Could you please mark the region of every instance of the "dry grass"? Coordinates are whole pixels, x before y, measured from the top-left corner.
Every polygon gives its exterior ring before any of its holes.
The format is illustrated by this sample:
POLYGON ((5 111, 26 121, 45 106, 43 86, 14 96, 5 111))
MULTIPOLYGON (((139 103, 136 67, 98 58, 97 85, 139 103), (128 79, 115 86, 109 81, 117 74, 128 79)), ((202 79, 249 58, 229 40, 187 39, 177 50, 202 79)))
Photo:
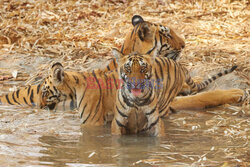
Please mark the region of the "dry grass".
MULTIPOLYGON (((52 61, 61 61, 67 68, 80 69, 84 69, 88 67, 90 62, 96 61, 97 58, 109 59, 111 56, 109 52, 112 47, 120 48, 126 31, 131 25, 131 19, 134 14, 140 14, 146 20, 172 27, 186 40, 186 47, 183 52, 181 61, 186 63, 187 67, 192 70, 201 66, 205 72, 223 67, 228 67, 234 64, 238 65, 238 74, 245 79, 241 81, 250 84, 250 35, 249 31, 250 27, 249 17, 250 13, 250 6, 248 0, 214 0, 210 2, 203 0, 182 0, 166 1, 160 0, 156 1, 138 0, 134 1, 126 0, 106 0, 85 1, 41 0, 37 1, 33 0, 4 0, 0 2, 0 56, 0 61, 5 62, 14 63, 13 67, 17 66, 15 63, 22 59, 24 64, 32 66, 36 69, 28 72, 20 65, 16 68, 19 73, 27 73, 31 75, 30 79, 42 74, 46 71, 52 61), (38 61, 33 57, 43 57, 48 58, 47 62, 37 62, 34 66, 33 61, 38 61)), ((8 69, 0 68, 6 73, 10 73, 8 69)))
MULTIPOLYGON (((237 74, 242 77, 241 81, 249 86, 250 82, 250 23, 249 19, 250 13, 250 4, 248 0, 213 0, 209 1, 205 0, 160 0, 156 1, 144 0, 91 0, 84 1, 66 0, 0 0, 0 80, 5 80, 9 81, 16 69, 19 73, 17 79, 22 80, 28 79, 26 83, 34 83, 34 78, 46 75, 50 64, 54 61, 60 61, 68 68, 81 70, 89 68, 90 64, 101 59, 108 60, 111 56, 109 53, 112 47, 120 48, 126 31, 131 25, 131 19, 133 15, 140 14, 146 20, 172 27, 185 39, 186 46, 182 54, 181 60, 190 70, 201 69, 205 72, 209 72, 216 69, 238 65, 237 74)), ((230 128, 226 130, 228 136, 233 136, 238 134, 236 130, 230 128)), ((249 112, 249 100, 246 105, 246 108, 249 112)), ((236 154, 229 152, 228 155, 233 156, 236 154)), ((218 119, 217 127, 222 120, 218 119)), ((226 162, 221 166, 228 166, 226 162)), ((246 124, 243 131, 248 128, 246 124)), ((244 161, 242 166, 247 166, 244 161)), ((243 110, 236 111, 241 113, 243 110)))

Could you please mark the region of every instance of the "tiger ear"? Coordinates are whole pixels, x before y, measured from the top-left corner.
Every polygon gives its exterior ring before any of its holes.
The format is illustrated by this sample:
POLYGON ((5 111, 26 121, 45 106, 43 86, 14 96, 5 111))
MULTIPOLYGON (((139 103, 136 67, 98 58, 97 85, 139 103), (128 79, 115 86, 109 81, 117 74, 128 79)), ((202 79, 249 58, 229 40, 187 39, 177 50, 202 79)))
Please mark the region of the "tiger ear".
POLYGON ((166 34, 164 35, 170 38, 172 38, 170 29, 171 28, 160 25, 160 30, 159 30, 162 34, 166 34))
POLYGON ((57 86, 61 83, 63 82, 64 78, 64 71, 63 67, 61 63, 57 62, 58 63, 54 63, 52 66, 52 78, 55 86, 57 86))
POLYGON ((116 58, 116 62, 118 63, 118 66, 123 55, 120 51, 114 48, 113 47, 112 52, 113 56, 116 58))
POLYGON ((134 26, 138 24, 139 23, 144 22, 143 18, 139 15, 134 15, 132 18, 132 25, 134 26))

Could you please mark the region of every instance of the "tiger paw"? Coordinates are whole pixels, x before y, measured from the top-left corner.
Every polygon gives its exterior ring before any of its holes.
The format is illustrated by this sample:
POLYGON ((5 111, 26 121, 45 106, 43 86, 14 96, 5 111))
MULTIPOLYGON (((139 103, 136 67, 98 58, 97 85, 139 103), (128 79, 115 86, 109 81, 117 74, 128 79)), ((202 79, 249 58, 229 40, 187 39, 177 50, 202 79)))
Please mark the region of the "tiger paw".
POLYGON ((225 90, 224 94, 225 102, 226 103, 231 104, 236 103, 240 103, 245 101, 249 96, 249 90, 235 89, 231 89, 229 90, 225 90))
POLYGON ((239 103, 242 102, 248 101, 249 104, 249 99, 250 89, 245 89, 242 96, 240 97, 238 101, 239 103))

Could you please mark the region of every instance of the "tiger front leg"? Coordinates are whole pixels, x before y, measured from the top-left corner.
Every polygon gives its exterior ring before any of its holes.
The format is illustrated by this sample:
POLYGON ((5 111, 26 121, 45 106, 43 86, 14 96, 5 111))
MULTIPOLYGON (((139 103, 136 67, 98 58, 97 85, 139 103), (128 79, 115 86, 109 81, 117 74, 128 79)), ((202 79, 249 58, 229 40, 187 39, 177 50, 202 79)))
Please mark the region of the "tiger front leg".
POLYGON ((115 110, 114 108, 115 113, 114 117, 112 121, 111 128, 111 133, 114 135, 122 135, 127 134, 127 130, 128 116, 128 111, 123 111, 118 108, 120 107, 115 106, 115 110))
POLYGON ((124 120, 120 120, 115 117, 114 117, 112 121, 111 127, 111 131, 112 135, 122 135, 126 134, 127 130, 126 132, 126 128, 127 120, 123 119, 124 120))
POLYGON ((164 123, 162 119, 159 115, 158 106, 152 114, 152 110, 151 112, 148 112, 151 114, 146 114, 148 120, 148 124, 146 126, 144 130, 146 130, 147 133, 151 136, 161 137, 164 136, 164 123))

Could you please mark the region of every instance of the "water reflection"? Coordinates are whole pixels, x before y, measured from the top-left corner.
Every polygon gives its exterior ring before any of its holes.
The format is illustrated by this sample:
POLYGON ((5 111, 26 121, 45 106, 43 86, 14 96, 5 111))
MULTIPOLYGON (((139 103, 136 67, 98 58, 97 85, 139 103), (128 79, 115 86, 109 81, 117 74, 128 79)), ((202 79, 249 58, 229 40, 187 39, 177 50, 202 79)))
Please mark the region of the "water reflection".
POLYGON ((48 162, 54 162, 55 166, 69 165, 84 164, 104 164, 117 166, 129 166, 134 163, 142 159, 146 159, 152 154, 160 150, 160 143, 161 139, 153 137, 140 137, 132 135, 130 136, 123 136, 119 137, 110 135, 110 127, 93 127, 91 128, 82 128, 82 134, 79 138, 79 141, 71 142, 67 141, 58 137, 46 136, 39 137, 39 141, 46 144, 45 149, 40 152, 46 155, 42 157, 38 160, 48 162))

